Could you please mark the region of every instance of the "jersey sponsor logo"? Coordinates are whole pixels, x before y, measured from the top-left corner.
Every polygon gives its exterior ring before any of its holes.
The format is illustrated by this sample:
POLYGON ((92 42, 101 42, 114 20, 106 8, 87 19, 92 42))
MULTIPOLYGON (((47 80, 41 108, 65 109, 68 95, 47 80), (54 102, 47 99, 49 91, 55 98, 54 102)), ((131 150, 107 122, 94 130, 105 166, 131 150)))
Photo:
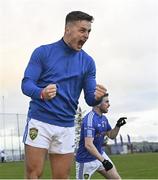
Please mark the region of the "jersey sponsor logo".
POLYGON ((38 129, 34 128, 30 128, 29 133, 30 138, 33 140, 37 137, 38 133, 38 129))
POLYGON ((88 179, 89 178, 89 174, 84 174, 84 179, 88 179))

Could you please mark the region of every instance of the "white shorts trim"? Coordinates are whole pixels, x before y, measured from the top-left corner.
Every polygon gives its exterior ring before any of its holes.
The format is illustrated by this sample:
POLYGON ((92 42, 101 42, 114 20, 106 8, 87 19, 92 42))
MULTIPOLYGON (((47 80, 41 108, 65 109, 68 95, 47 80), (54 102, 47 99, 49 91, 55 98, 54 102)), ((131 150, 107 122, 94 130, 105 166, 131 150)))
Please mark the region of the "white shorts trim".
POLYGON ((69 153, 73 153, 75 148, 75 127, 62 127, 49 124, 38 120, 32 119, 28 119, 27 125, 26 125, 24 134, 23 139, 24 143, 34 147, 43 148, 48 149, 48 152, 51 153, 64 154, 69 153))
MULTIPOLYGON (((92 175, 93 175, 95 171, 100 171, 105 169, 101 162, 99 160, 96 160, 92 161, 84 163, 80 163, 76 162, 76 179, 90 179, 92 175)), ((103 152, 102 156, 107 160, 109 160, 113 165, 113 163, 110 158, 109 158, 105 152, 103 152)))

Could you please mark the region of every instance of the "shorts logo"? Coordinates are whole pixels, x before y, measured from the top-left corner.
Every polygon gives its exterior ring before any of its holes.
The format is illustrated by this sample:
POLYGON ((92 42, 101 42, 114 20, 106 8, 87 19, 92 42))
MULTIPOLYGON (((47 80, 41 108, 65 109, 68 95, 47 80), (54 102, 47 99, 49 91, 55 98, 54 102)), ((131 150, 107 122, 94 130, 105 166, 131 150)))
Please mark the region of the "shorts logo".
POLYGON ((34 128, 30 128, 29 133, 30 138, 33 140, 37 137, 38 133, 38 129, 34 128))
POLYGON ((88 179, 89 178, 89 174, 84 174, 84 179, 88 179))

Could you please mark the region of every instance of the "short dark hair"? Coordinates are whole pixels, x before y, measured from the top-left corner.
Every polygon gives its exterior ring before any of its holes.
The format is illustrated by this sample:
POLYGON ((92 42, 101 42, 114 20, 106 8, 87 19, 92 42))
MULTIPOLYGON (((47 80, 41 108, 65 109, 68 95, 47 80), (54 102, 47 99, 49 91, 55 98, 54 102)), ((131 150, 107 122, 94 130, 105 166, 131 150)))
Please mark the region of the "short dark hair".
POLYGON ((77 21, 82 20, 86 20, 90 22, 93 22, 94 19, 93 16, 90 15, 81 11, 73 11, 69 13, 68 13, 65 20, 65 24, 67 24, 69 22, 77 21))

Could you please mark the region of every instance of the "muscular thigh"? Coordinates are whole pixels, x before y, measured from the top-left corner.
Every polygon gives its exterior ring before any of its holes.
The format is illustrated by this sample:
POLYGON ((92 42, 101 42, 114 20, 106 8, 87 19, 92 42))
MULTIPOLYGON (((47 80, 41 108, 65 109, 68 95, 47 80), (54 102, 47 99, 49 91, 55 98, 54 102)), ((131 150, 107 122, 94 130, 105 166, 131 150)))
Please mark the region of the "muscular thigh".
POLYGON ((56 130, 56 134, 53 138, 53 140, 48 150, 49 154, 52 171, 52 175, 53 179, 68 179, 69 177, 73 159, 74 157, 74 147, 75 142, 74 141, 75 131, 74 127, 67 128, 63 127, 55 127, 54 125, 54 130, 56 130))
POLYGON ((69 153, 65 154, 51 154, 49 155, 51 166, 52 171, 52 175, 54 179, 65 179, 69 178, 70 171, 72 166, 72 164, 74 157, 74 153, 69 153))
POLYGON ((121 179, 119 175, 115 166, 111 160, 105 153, 105 151, 102 155, 105 159, 109 160, 113 165, 113 168, 111 170, 107 171, 106 171, 101 163, 100 167, 98 168, 98 172, 108 179, 121 179))
POLYGON ((108 171, 104 170, 106 169, 99 171, 98 172, 106 178, 109 179, 121 179, 121 178, 116 169, 115 166, 110 170, 108 171))
POLYGON ((44 164, 45 159, 47 154, 47 149, 40 148, 29 146, 31 145, 25 145, 25 161, 27 169, 28 170, 36 170, 34 169, 41 171, 42 171, 44 164))

